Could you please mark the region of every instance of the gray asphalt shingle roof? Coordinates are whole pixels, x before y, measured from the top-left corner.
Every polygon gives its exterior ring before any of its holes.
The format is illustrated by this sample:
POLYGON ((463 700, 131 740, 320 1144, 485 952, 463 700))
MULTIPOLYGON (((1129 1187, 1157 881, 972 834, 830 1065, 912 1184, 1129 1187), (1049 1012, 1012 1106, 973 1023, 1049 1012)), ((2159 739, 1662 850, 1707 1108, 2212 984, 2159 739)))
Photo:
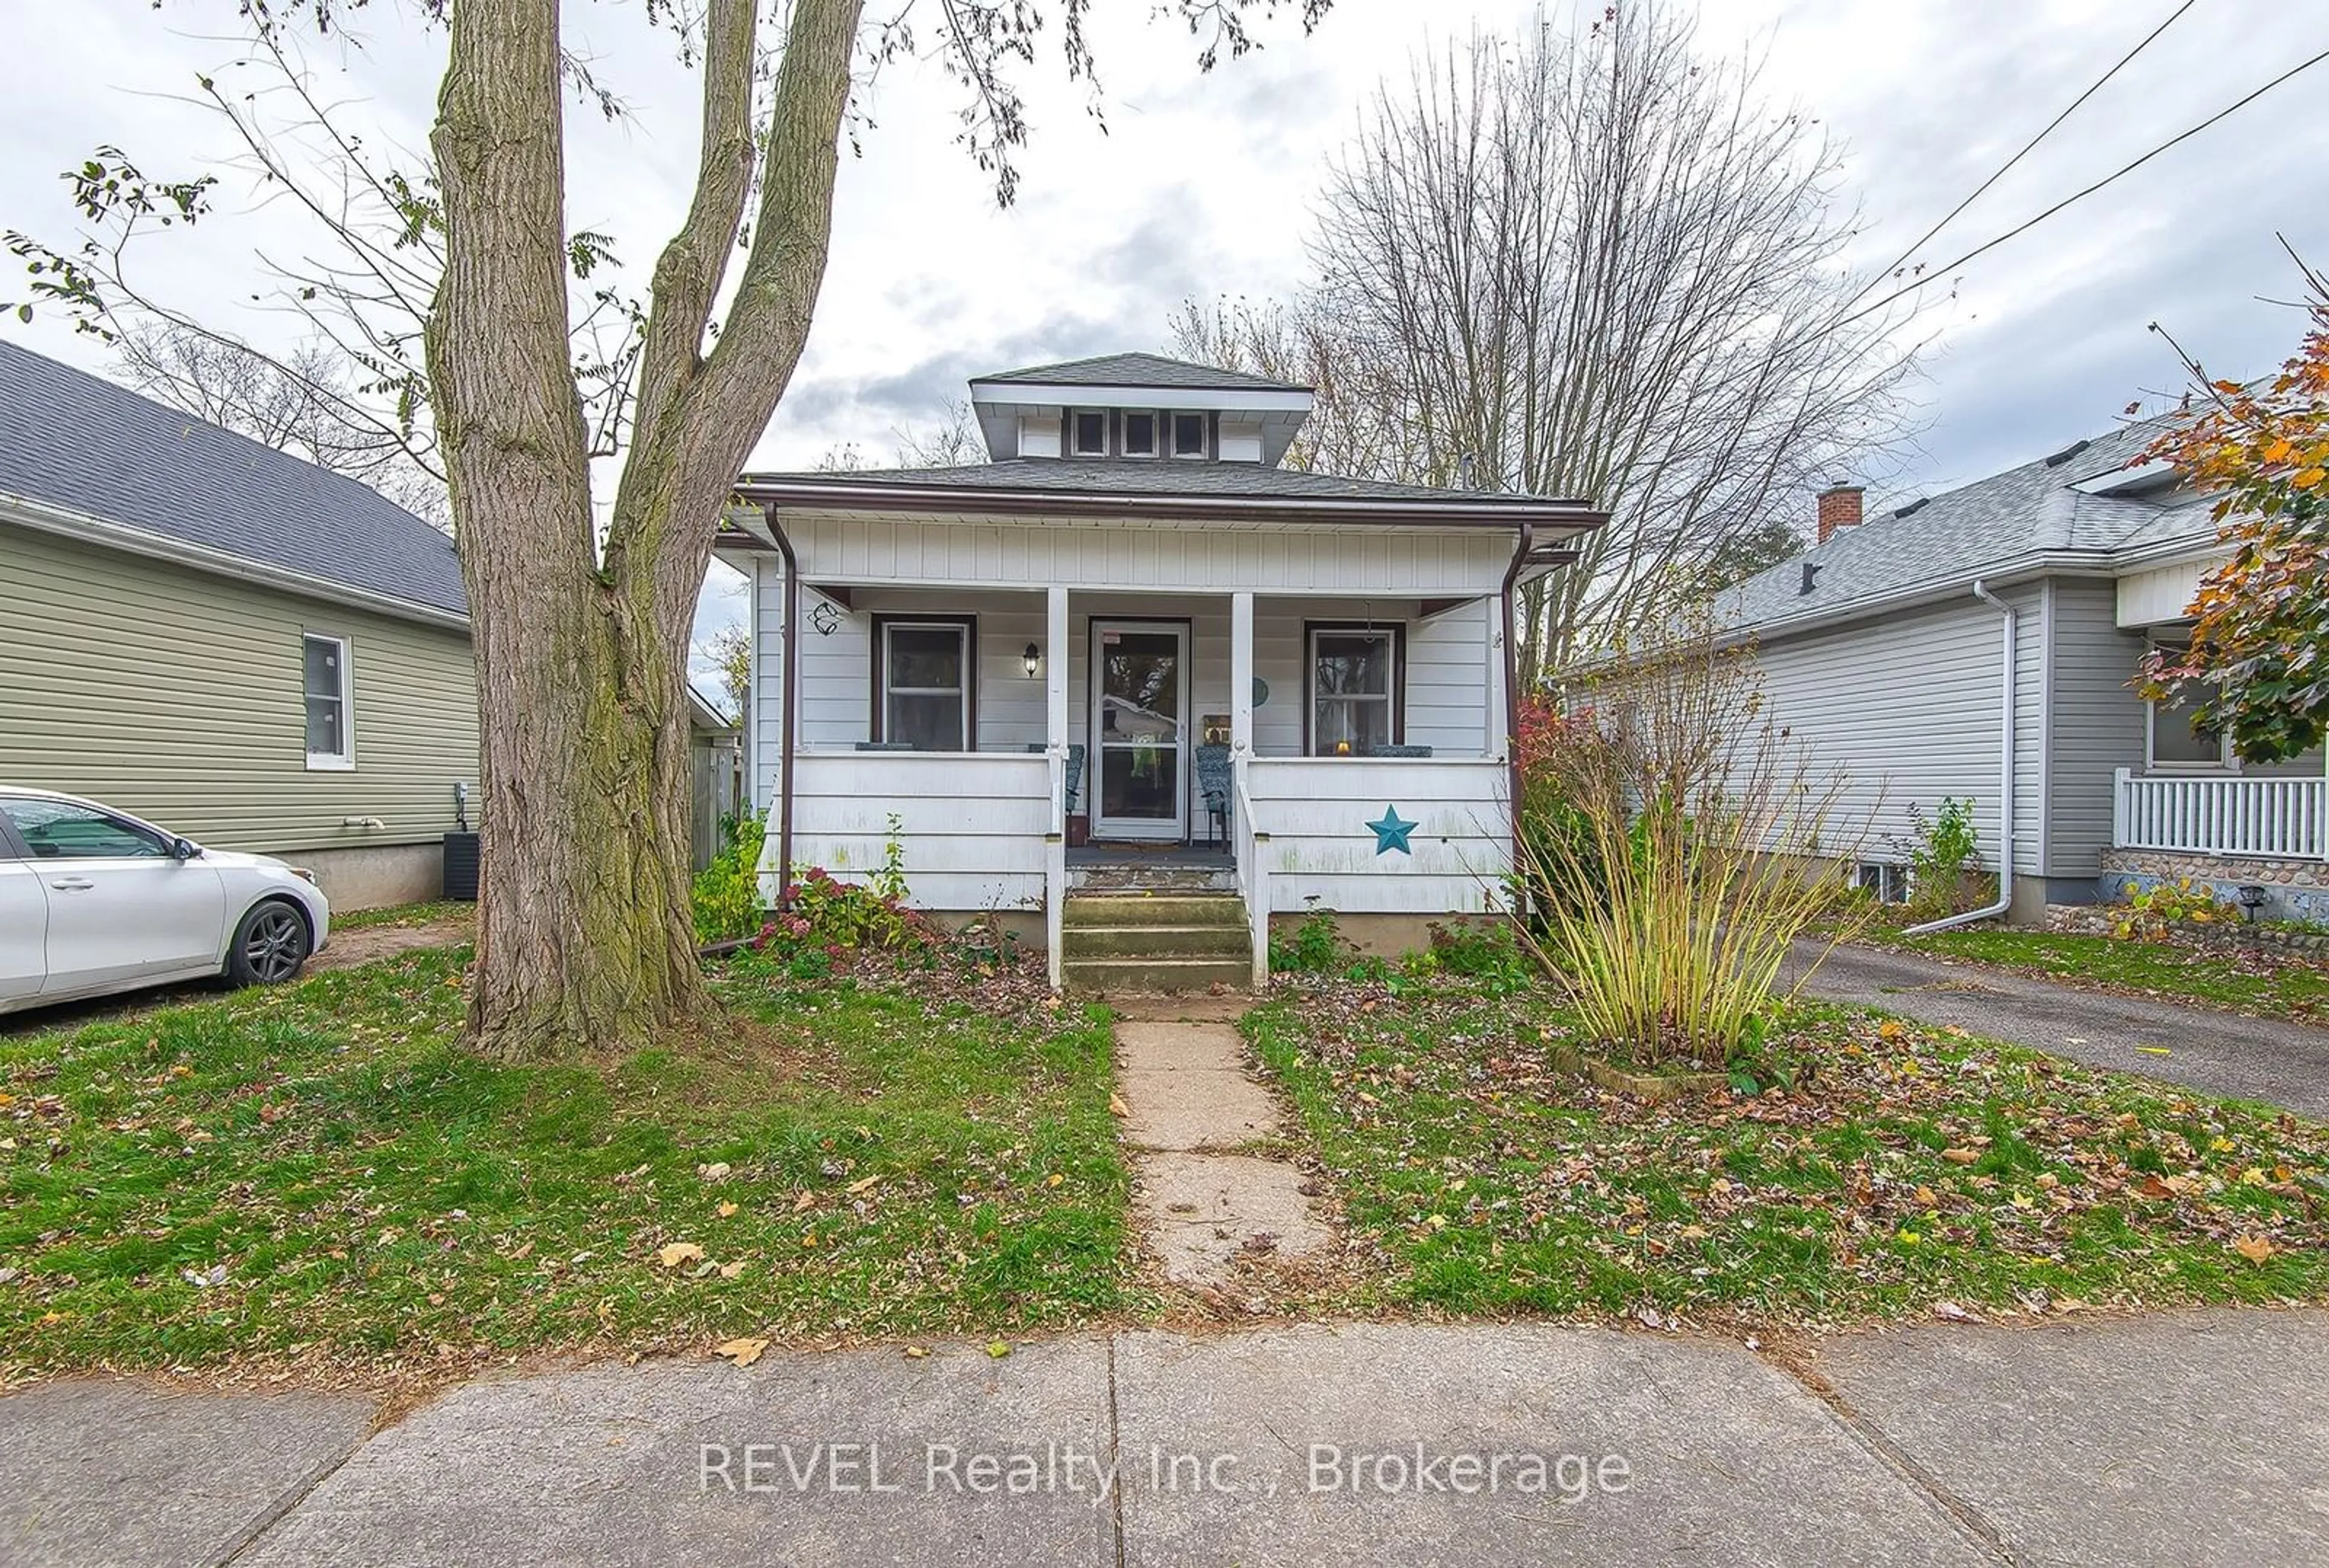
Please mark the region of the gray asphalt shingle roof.
POLYGON ((20 496, 435 610, 467 613, 458 561, 448 536, 365 486, 12 344, 0 340, 0 494, 20 496))
POLYGON ((973 381, 1069 386, 1134 386, 1172 390, 1254 390, 1281 392, 1309 392, 1307 386, 1144 353, 1123 353, 982 375, 973 381))
POLYGON ((1085 494, 1205 496, 1230 498, 1285 499, 1334 499, 1545 505, 1554 498, 1527 495, 1461 491, 1352 478, 1249 463, 1124 459, 1018 458, 966 467, 745 475, 745 483, 842 483, 876 492, 883 486, 927 486, 1085 494))
POLYGON ((1724 622, 1743 629, 1800 615, 1834 610, 1928 583, 1943 583, 2008 565, 2037 553, 2091 553, 2103 563, 2117 550, 2183 537, 2211 537, 2215 527, 2204 501, 2180 488, 2156 498, 2082 493, 2074 485, 2124 468, 2159 435, 2166 421, 2162 418, 2133 423, 2099 437, 2054 465, 2043 458, 1929 498, 1903 517, 1897 507, 1877 511, 1859 526, 1839 531, 1828 543, 1745 581, 1723 600, 1724 622), (1801 591, 1805 562, 1819 567, 1813 591, 1801 591))

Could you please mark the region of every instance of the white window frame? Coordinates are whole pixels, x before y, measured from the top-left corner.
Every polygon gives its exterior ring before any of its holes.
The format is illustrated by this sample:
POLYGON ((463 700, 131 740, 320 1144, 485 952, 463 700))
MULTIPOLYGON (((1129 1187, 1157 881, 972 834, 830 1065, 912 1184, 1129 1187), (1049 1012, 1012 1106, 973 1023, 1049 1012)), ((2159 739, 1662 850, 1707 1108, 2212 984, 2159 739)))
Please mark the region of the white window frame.
POLYGON ((1304 677, 1310 756, 1329 757, 1342 755, 1326 749, 1316 718, 1321 694, 1317 678, 1319 638, 1326 636, 1379 638, 1386 643, 1388 675, 1385 692, 1378 698, 1372 694, 1332 694, 1334 701, 1383 702, 1386 714, 1385 733, 1391 744, 1401 743, 1400 696, 1402 677, 1401 656, 1403 639, 1397 628, 1387 625, 1368 626, 1325 624, 1307 628, 1304 677))
POLYGON ((335 651, 335 666, 339 675, 339 732, 343 749, 337 752, 306 751, 306 766, 309 770, 354 770, 356 766, 354 711, 352 641, 345 635, 316 631, 303 631, 301 644, 302 703, 300 711, 304 745, 307 724, 307 704, 319 698, 306 688, 306 654, 310 644, 329 644, 335 651))
POLYGON ((1168 433, 1169 457, 1179 461, 1203 461, 1209 457, 1211 420, 1204 413, 1187 411, 1177 411, 1164 415, 1168 433), (1178 437, 1180 423, 1183 419, 1192 419, 1197 422, 1199 435, 1197 449, 1192 452, 1182 452, 1179 448, 1178 437))
POLYGON ((1108 437, 1112 422, 1106 410, 1078 410, 1070 409, 1067 415, 1068 429, 1066 434, 1067 449, 1070 457, 1108 457, 1108 437), (1097 448, 1086 448, 1080 441, 1081 421, 1085 417, 1097 417, 1100 423, 1100 441, 1097 448))
POLYGON ((958 696, 961 714, 962 751, 975 751, 973 684, 976 644, 975 625, 966 620, 921 619, 885 619, 882 625, 881 733, 884 741, 894 740, 889 704, 893 695, 941 696, 953 693, 958 696), (958 649, 958 680, 957 687, 900 687, 891 679, 895 665, 891 634, 899 630, 951 632, 957 636, 958 649))
POLYGON ((1160 439, 1164 432, 1164 418, 1155 410, 1127 409, 1119 411, 1117 420, 1118 455, 1127 459, 1142 461, 1154 460, 1162 456, 1164 441, 1160 439), (1150 440, 1148 451, 1141 452, 1132 451, 1129 441, 1129 424, 1132 420, 1145 418, 1150 421, 1150 440))
MULTIPOLYGON (((2228 730, 2219 734, 2219 755, 2215 761, 2197 761, 2187 760, 2159 760, 2155 736, 2165 704, 2156 700, 2145 700, 2145 771, 2154 773, 2185 774, 2239 771, 2240 763, 2233 749, 2231 734, 2228 730)), ((2184 645, 2173 639, 2154 639, 2153 647, 2166 651, 2176 651, 2184 645)))

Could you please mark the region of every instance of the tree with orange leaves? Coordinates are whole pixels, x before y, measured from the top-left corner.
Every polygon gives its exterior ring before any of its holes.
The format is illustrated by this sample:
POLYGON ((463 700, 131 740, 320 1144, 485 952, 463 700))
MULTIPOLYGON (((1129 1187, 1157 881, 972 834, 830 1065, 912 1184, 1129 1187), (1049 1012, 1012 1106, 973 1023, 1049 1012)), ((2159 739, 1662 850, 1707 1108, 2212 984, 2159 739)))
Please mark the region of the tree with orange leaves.
POLYGON ((2188 649, 2154 650, 2136 682, 2147 697, 2187 692, 2197 699, 2195 721, 2205 728, 2230 733, 2238 756, 2259 763, 2292 759, 2321 742, 2329 727, 2329 279, 2299 261, 2306 287, 2307 328, 2298 353, 2270 380, 2252 384, 2207 379, 2198 364, 2177 350, 2193 377, 2200 414, 2156 441, 2144 456, 2175 463, 2199 489, 2217 494, 2214 513, 2234 553, 2203 579, 2189 612, 2195 618, 2188 649))

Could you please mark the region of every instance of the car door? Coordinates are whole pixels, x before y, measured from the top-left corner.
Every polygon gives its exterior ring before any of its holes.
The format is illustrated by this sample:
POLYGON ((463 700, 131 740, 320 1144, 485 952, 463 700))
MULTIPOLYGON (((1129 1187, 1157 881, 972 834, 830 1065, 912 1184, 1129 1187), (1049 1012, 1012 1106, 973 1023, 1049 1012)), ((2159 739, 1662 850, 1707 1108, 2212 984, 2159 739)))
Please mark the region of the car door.
POLYGON ((0 825, 0 1010, 22 1003, 40 991, 45 974, 46 896, 40 871, 19 855, 4 823, 0 825))
POLYGON ((180 860, 172 852, 173 840, 155 828, 79 802, 29 796, 0 796, 0 803, 42 883, 48 911, 42 995, 61 995, 215 967, 225 940, 222 885, 218 872, 199 859, 180 860))

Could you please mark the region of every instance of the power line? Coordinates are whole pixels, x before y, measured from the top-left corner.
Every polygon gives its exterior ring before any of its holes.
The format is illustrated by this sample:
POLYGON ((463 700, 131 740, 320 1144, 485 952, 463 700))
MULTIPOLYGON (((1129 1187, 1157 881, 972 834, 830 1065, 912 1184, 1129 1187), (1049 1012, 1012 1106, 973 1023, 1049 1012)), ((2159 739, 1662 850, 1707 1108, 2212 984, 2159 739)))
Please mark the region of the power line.
POLYGON ((1981 184, 1909 247, 1895 261, 1880 270, 1852 303, 1876 286, 1876 279, 1894 274, 1925 245, 2006 175, 2198 2, 2185 0, 2177 9, 2158 24, 1981 184))
MULTIPOLYGON (((2089 196, 2094 194, 2185 141, 2217 124, 2307 70, 2329 59, 2328 49, 2296 65, 2235 102, 2097 181, 2066 197, 2009 231, 1976 247, 1941 267, 1930 269, 1936 276, 1948 273, 2018 236, 2089 196)), ((1931 279, 1922 278, 1818 330, 1834 331, 1925 287, 1931 279)))

